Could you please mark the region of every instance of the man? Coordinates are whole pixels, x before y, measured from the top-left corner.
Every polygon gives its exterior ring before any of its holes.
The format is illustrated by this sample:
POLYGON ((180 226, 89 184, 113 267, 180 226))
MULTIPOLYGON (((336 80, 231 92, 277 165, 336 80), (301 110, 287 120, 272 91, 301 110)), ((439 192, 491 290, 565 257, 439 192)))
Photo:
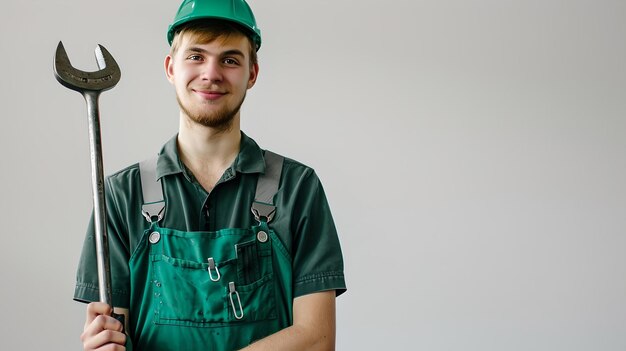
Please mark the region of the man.
POLYGON ((323 189, 313 170, 298 162, 263 150, 240 130, 240 108, 247 90, 254 86, 259 70, 256 55, 262 41, 253 15, 245 0, 184 0, 168 32, 172 52, 165 59, 166 76, 175 89, 180 111, 179 134, 166 143, 156 159, 126 168, 108 177, 105 182, 114 310, 125 317, 125 326, 112 316, 109 306, 98 301, 93 224, 88 231, 78 271, 75 299, 89 303, 82 341, 86 350, 333 350, 335 341, 335 297, 345 291, 342 256, 335 228, 323 189))

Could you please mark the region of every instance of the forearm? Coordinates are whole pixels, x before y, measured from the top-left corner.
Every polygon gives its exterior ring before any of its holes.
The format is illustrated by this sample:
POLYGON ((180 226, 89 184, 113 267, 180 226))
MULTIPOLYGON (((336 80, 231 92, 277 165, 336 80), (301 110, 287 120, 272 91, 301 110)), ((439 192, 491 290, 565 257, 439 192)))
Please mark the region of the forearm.
POLYGON ((335 349, 335 291, 326 291, 300 297, 294 300, 294 324, 291 326, 266 337, 256 342, 241 350, 242 351, 331 351, 335 349))
POLYGON ((242 351, 286 351, 290 350, 315 351, 330 351, 335 350, 335 333, 324 333, 320 335, 314 331, 309 330, 303 326, 293 325, 256 342, 241 350, 242 351))

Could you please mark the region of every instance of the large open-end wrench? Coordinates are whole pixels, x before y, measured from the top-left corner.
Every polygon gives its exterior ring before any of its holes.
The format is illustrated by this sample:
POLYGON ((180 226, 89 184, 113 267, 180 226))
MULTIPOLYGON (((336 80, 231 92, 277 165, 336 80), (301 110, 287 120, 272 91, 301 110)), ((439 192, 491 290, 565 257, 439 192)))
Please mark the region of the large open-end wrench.
POLYGON ((109 52, 103 46, 98 45, 95 50, 95 54, 99 70, 94 72, 85 72, 72 67, 62 42, 59 42, 54 59, 54 71, 56 79, 63 85, 82 94, 86 101, 88 112, 88 123, 90 147, 92 183, 92 188, 94 208, 94 219, 99 290, 100 301, 108 304, 112 307, 110 266, 109 259, 107 231, 106 208, 104 190, 103 165, 98 100, 100 93, 114 87, 119 81, 121 74, 119 67, 109 52))

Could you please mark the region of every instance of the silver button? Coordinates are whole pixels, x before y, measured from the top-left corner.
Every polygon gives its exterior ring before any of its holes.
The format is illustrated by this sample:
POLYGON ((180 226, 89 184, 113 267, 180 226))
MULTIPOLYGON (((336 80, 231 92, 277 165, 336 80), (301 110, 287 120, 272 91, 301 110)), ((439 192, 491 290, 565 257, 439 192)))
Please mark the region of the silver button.
POLYGON ((268 240, 268 236, 266 232, 264 231, 259 231, 257 234, 257 238, 259 242, 263 243, 267 241, 268 240))
POLYGON ((156 244, 160 239, 160 233, 155 231, 156 232, 152 232, 149 237, 149 242, 152 244, 156 244))

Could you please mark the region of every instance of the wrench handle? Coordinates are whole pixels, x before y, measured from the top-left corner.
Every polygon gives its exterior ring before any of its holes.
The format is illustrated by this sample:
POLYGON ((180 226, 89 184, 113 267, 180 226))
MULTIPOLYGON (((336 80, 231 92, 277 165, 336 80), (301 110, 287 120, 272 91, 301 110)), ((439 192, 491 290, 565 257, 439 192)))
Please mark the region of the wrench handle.
POLYGON ((104 192, 104 179, 102 149, 101 142, 100 121, 98 105, 99 91, 84 91, 83 94, 87 105, 88 113, 88 122, 90 149, 92 184, 92 188, 94 211, 94 224, 96 244, 96 249, 99 289, 99 295, 100 301, 108 304, 113 307, 112 302, 110 265, 108 245, 106 207, 104 192))
POLYGON ((125 333, 126 331, 126 326, 125 315, 123 314, 118 314, 113 312, 111 315, 113 317, 117 320, 122 323, 122 328, 123 326, 122 332, 125 333))

